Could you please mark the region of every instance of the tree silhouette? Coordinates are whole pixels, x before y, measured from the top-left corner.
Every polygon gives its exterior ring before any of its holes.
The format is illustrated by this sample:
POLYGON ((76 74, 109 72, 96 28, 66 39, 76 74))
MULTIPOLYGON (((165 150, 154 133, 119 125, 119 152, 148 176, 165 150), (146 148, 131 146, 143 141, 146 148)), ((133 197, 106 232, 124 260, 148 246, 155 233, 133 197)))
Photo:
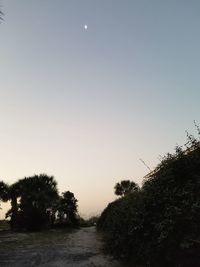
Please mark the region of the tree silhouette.
POLYGON ((7 212, 6 217, 11 219, 10 220, 11 229, 16 230, 40 230, 44 228, 48 228, 55 225, 57 215, 60 219, 60 223, 66 225, 75 226, 78 224, 77 205, 78 200, 77 200, 72 192, 68 191, 62 193, 62 197, 58 195, 57 184, 53 176, 49 176, 45 174, 41 174, 39 175, 35 175, 31 177, 26 177, 21 179, 9 186, 4 183, 0 181, 0 200, 6 201, 9 200, 11 201, 11 209, 7 212))
POLYGON ((0 181, 0 200, 3 201, 7 201, 8 199, 8 186, 2 181, 0 181))
POLYGON ((21 192, 20 187, 21 184, 18 182, 17 182, 13 184, 8 188, 8 198, 11 202, 11 209, 6 213, 6 217, 10 217, 10 221, 11 229, 13 229, 17 227, 18 223, 17 224, 18 212, 18 207, 17 198, 19 198, 21 194, 19 193, 21 192))
POLYGON ((139 190, 139 186, 134 182, 129 180, 122 180, 121 182, 116 184, 114 188, 115 190, 115 194, 119 196, 124 196, 132 192, 137 191, 139 190))
POLYGON ((11 209, 6 216, 11 216, 11 226, 12 228, 32 230, 38 230, 42 228, 47 226, 49 222, 49 215, 48 211, 52 206, 54 202, 58 197, 57 184, 53 176, 47 176, 45 173, 40 175, 36 175, 32 177, 26 177, 11 185, 10 189, 11 209), (17 199, 20 199, 18 204, 17 199))
POLYGON ((71 224, 73 225, 77 223, 77 202, 78 202, 73 193, 69 191, 65 191, 67 192, 62 193, 62 197, 60 197, 60 201, 58 210, 59 214, 60 220, 61 221, 65 220, 66 223, 71 224))

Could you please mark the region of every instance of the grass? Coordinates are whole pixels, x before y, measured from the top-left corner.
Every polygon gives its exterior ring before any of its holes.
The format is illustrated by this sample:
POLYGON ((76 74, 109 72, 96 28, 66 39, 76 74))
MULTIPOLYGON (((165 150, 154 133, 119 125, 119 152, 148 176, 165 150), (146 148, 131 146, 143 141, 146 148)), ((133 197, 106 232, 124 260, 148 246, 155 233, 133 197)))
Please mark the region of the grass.
POLYGON ((0 220, 0 231, 10 230, 8 229, 10 229, 9 222, 6 220, 0 220))
POLYGON ((54 230, 48 230, 39 232, 23 233, 18 233, 12 232, 10 231, 5 233, 5 232, 0 233, 0 249, 29 248, 33 247, 46 246, 51 246, 57 244, 63 244, 68 238, 69 232, 70 234, 73 230, 71 229, 58 229, 54 230))

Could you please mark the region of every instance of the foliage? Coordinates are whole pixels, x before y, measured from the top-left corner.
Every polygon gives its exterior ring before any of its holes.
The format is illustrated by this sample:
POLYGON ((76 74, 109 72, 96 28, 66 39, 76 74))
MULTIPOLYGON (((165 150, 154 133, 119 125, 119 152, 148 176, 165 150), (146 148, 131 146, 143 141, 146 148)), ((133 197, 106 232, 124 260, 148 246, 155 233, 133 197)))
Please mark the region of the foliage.
POLYGON ((77 200, 72 192, 68 191, 65 192, 61 194, 63 195, 60 197, 56 208, 58 212, 59 222, 63 224, 73 225, 77 225, 78 224, 77 211, 77 204, 78 200, 77 200))
POLYGON ((163 158, 160 164, 145 179, 141 190, 134 192, 119 199, 109 204, 107 208, 103 211, 98 223, 98 229, 104 231, 106 236, 107 244, 110 248, 111 252, 136 264, 140 264, 153 267, 162 266, 200 266, 200 203, 200 144, 196 139, 189 135, 186 149, 177 146, 174 155, 169 154, 163 158))
POLYGON ((122 180, 121 182, 116 184, 114 188, 115 190, 115 194, 120 196, 124 196, 131 193, 132 192, 137 191, 139 190, 139 186, 134 182, 129 180, 122 180))
POLYGON ((7 201, 8 197, 8 185, 7 185, 2 181, 0 181, 0 200, 3 201, 7 201))
POLYGON ((29 230, 38 230, 45 227, 48 223, 48 214, 47 209, 51 207, 53 203, 58 197, 57 186, 56 182, 53 176, 48 176, 44 174, 37 175, 30 177, 26 177, 20 180, 16 183, 11 186, 11 201, 12 207, 9 215, 11 216, 11 225, 16 228, 23 228, 29 230), (17 198, 19 198, 19 203, 17 203, 17 198))
POLYGON ((99 216, 93 216, 87 219, 85 219, 81 217, 78 218, 79 222, 79 225, 82 227, 87 227, 96 226, 99 219, 99 216))
POLYGON ((60 196, 58 195, 57 184, 53 176, 49 176, 45 174, 41 174, 30 177, 26 177, 20 180, 8 187, 8 197, 11 201, 11 208, 8 212, 6 217, 10 217, 11 228, 15 230, 22 230, 35 231, 47 228, 53 227, 56 219, 56 213, 65 217, 65 222, 71 225, 75 225, 77 222, 76 218, 77 208, 77 201, 74 196, 72 192, 68 191, 64 193, 60 196))

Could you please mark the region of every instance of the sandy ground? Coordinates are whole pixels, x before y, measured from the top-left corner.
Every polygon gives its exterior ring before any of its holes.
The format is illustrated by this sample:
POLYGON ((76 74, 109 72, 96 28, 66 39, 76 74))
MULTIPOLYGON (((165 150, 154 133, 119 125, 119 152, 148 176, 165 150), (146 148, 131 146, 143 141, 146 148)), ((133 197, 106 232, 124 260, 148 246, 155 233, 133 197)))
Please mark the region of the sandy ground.
POLYGON ((90 227, 86 228, 82 228, 71 233, 64 233, 61 239, 56 240, 52 243, 48 243, 42 244, 41 242, 37 244, 24 244, 23 240, 26 236, 22 234, 17 236, 13 234, 3 236, 5 237, 0 236, 0 243, 6 238, 14 242, 16 237, 18 240, 18 245, 13 247, 0 247, 0 266, 3 267, 26 267, 38 266, 45 267, 68 267, 66 266, 75 267, 123 267, 120 264, 107 255, 104 255, 102 251, 102 239, 100 235, 96 232, 95 227, 90 227), (20 237, 22 245, 20 246, 20 237))

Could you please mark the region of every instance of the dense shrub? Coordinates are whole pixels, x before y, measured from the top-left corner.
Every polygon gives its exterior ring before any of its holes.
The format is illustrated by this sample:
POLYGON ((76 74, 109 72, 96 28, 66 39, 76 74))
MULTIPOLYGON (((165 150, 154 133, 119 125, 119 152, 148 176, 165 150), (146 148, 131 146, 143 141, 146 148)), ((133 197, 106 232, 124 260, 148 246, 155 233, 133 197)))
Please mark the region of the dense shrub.
POLYGON ((130 261, 136 264, 141 264, 144 266, 191 266, 200 266, 200 260, 198 255, 200 255, 200 162, 200 148, 199 144, 195 139, 191 139, 187 149, 183 150, 178 147, 173 155, 167 155, 152 173, 149 174, 146 178, 140 191, 132 193, 109 204, 107 208, 103 211, 98 223, 98 229, 105 231, 106 240, 112 253, 130 261))

